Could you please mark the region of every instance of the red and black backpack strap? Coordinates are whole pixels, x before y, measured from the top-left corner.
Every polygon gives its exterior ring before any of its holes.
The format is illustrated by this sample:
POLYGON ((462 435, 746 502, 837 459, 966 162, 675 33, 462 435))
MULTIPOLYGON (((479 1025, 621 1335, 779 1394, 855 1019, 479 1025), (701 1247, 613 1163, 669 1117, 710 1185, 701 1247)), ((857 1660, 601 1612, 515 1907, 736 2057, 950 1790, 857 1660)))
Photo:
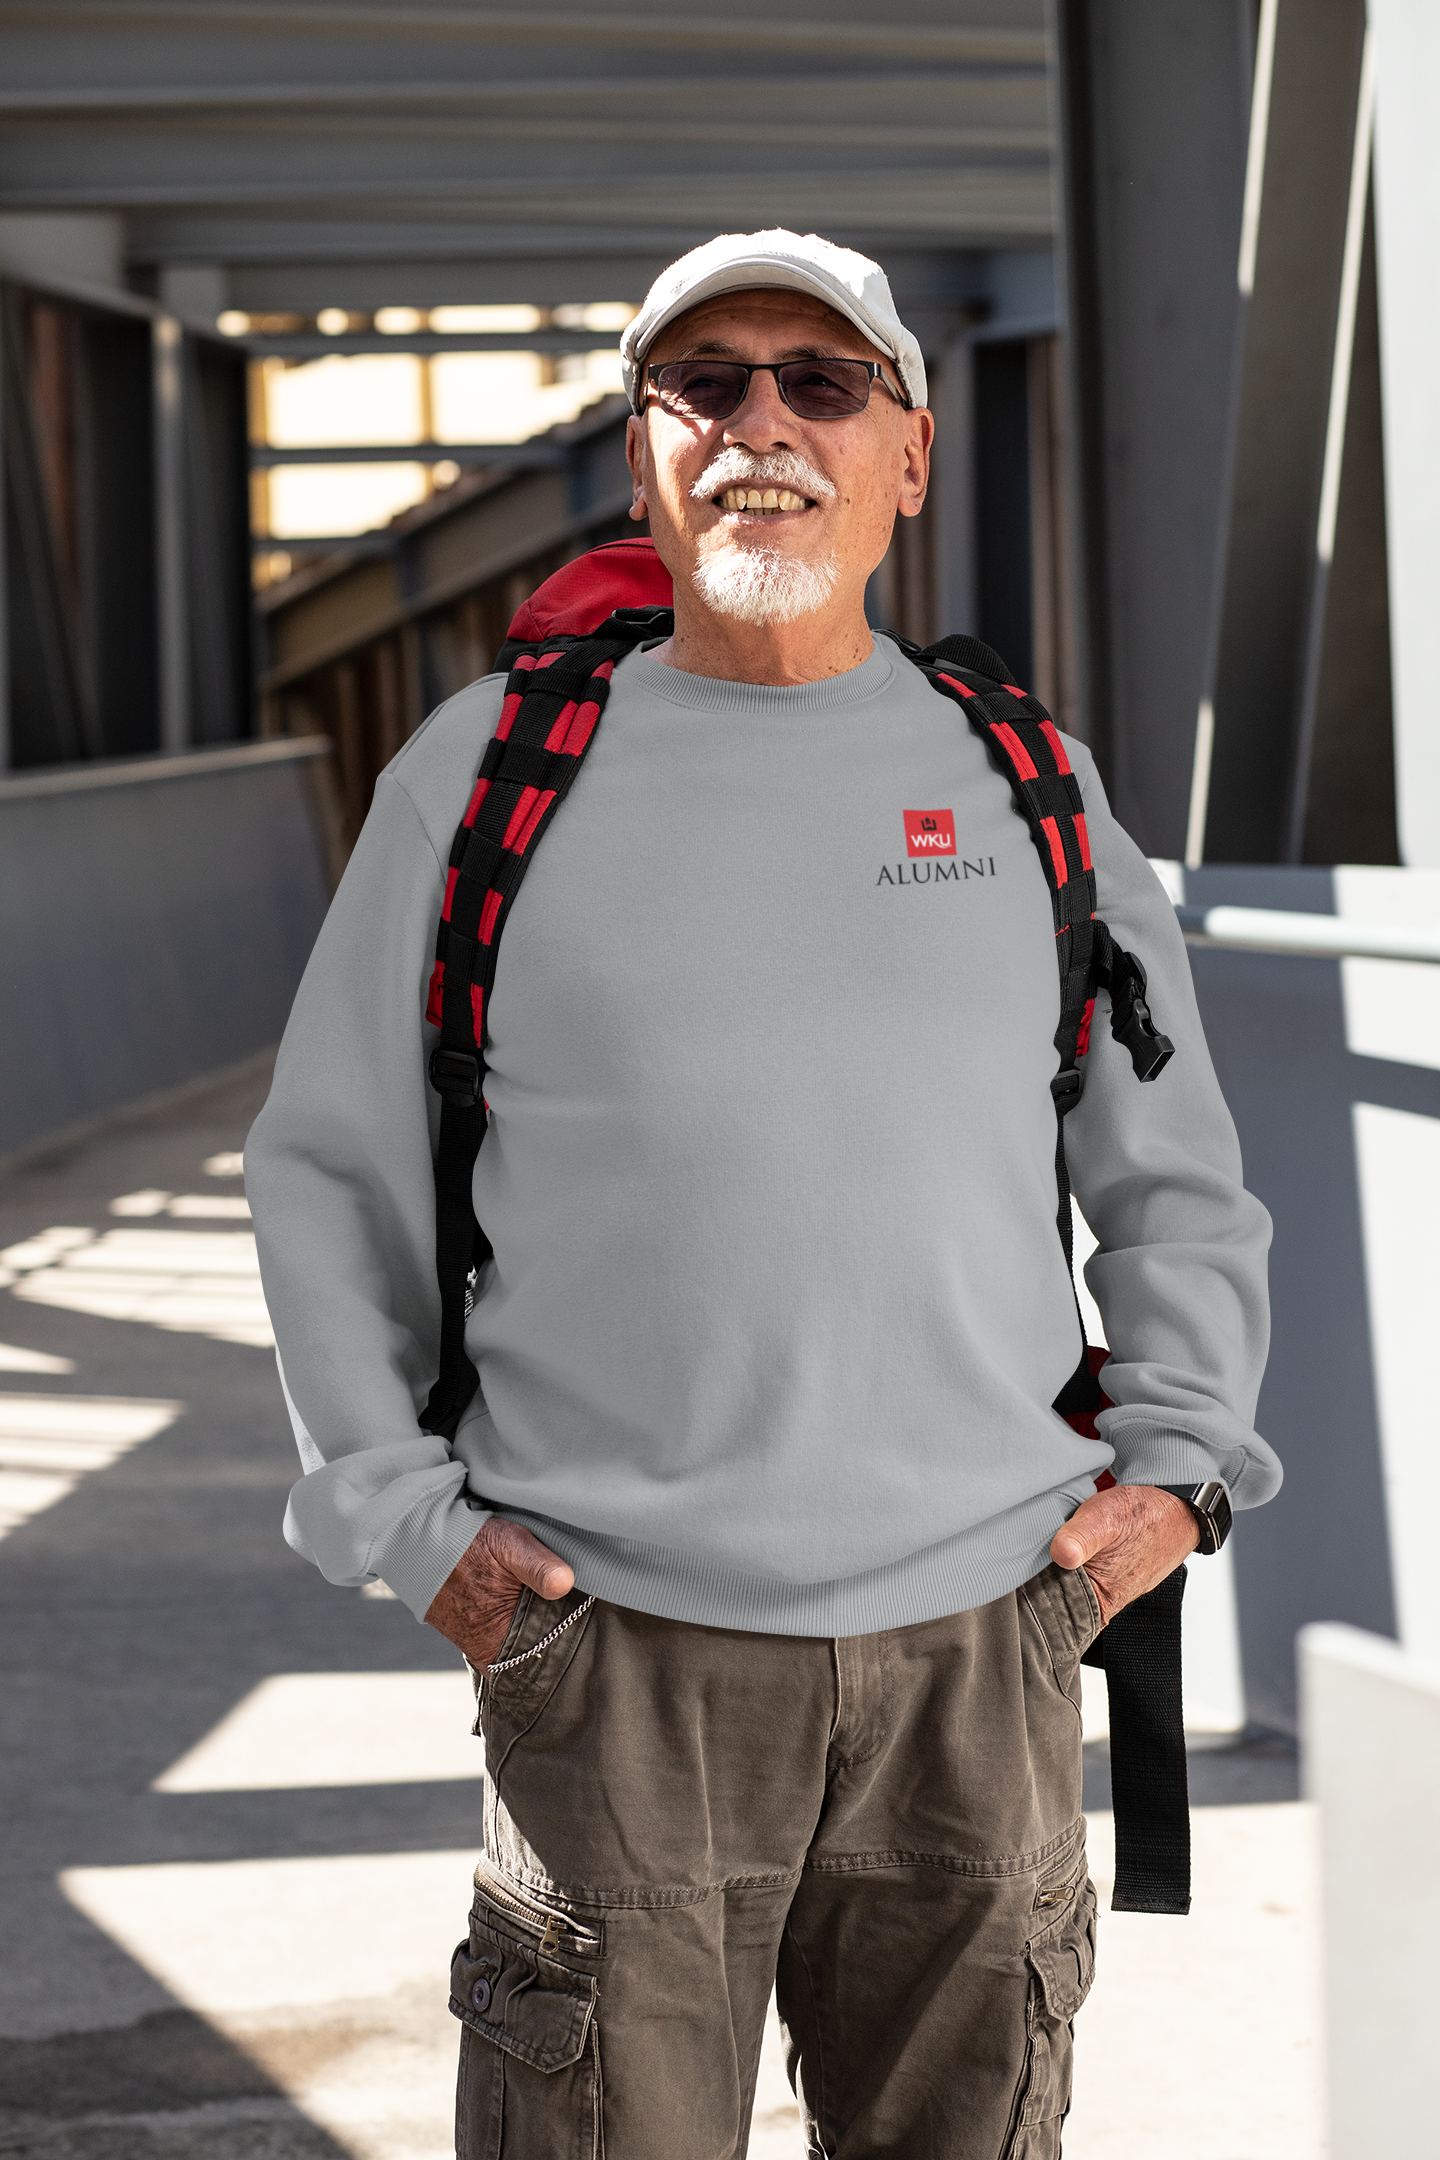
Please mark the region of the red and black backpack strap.
MULTIPOLYGON (((1097 991, 1103 987, 1110 999, 1112 1034, 1129 1050, 1137 1079, 1155 1080, 1173 1053, 1171 1042, 1156 1029, 1145 999, 1146 977, 1140 961, 1117 945, 1096 913, 1096 885, 1082 795, 1060 735, 1044 706, 1014 683, 1000 656, 976 638, 952 637, 913 655, 936 689, 958 702, 1010 786, 1016 807, 1028 825, 1050 893, 1060 987, 1060 1014, 1054 1040, 1059 1063, 1050 1083, 1056 1114, 1057 1227, 1068 1265, 1073 1268, 1072 1203, 1064 1143, 1064 1120, 1083 1092, 1080 1059, 1087 1053, 1097 991)), ((1081 1359, 1054 1406, 1062 1416, 1094 1415, 1100 1391, 1083 1344, 1081 1359)))
MULTIPOLYGON (((1097 990, 1109 994, 1112 1035, 1128 1049, 1137 1080, 1156 1080, 1174 1052, 1149 1013, 1143 964, 1117 944, 1096 912, 1096 886, 1081 792, 1058 731, 1044 707, 1017 686, 998 654, 978 640, 958 636, 911 655, 939 690, 959 703, 1010 785, 1016 807, 1028 824, 1050 892, 1060 983, 1060 1017, 1054 1038, 1059 1063, 1050 1084, 1057 1117, 1056 1167, 1059 1234, 1073 1275, 1072 1203, 1064 1143, 1064 1119, 1080 1098, 1097 990)), ((1105 1669, 1110 1707, 1112 1799, 1116 1841, 1115 1909, 1184 1914, 1190 1906, 1190 1841, 1179 1619, 1185 1579, 1184 1566, 1116 1616, 1086 1652, 1085 1662, 1105 1669)), ((1081 1318, 1082 1359, 1053 1406, 1078 1430, 1095 1435, 1094 1415, 1108 1404, 1098 1378, 1105 1358, 1085 1345, 1081 1318)))
POLYGON ((483 1092, 489 1002, 501 938, 518 889, 544 834, 579 771, 604 709, 614 665, 644 639, 669 634, 670 617, 657 609, 618 611, 590 637, 562 636, 501 648, 507 677, 500 719, 486 747, 472 793, 452 844, 426 1015, 442 1032, 430 1058, 429 1077, 442 1101, 436 1166, 436 1268, 441 1301, 440 1369, 420 1421, 422 1429, 452 1440, 479 1378, 465 1351, 464 1334, 480 1272, 492 1250, 474 1215, 471 1195, 474 1166, 487 1124, 483 1092))

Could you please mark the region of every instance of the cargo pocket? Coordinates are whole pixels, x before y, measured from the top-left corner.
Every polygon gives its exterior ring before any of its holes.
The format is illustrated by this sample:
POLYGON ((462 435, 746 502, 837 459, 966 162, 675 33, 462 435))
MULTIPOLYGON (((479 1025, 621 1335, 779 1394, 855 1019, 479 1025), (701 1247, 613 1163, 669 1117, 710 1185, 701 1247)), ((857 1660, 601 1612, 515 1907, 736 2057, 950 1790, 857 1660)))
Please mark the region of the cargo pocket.
POLYGON ((594 1614, 594 1600, 576 1590, 560 1601, 544 1601, 528 1590, 523 1593, 504 1645, 479 1685, 477 1728, 484 1737, 490 1778, 497 1782, 509 1749, 535 1725, 570 1667, 587 1633, 594 1614))
POLYGON ((1055 1683, 1071 1703, 1078 1719, 1083 1717, 1080 1661, 1104 1626, 1097 1598, 1083 1568, 1067 1572, 1053 1563, 1018 1590, 1017 1597, 1044 1646, 1044 1660, 1055 1683))
POLYGON ((1052 1929, 1028 1943, 1026 1953, 1031 1979, 1027 2018, 1027 2056, 1021 2079, 1012 2140, 1006 2148, 1005 2160, 1059 2160, 1062 2125, 1070 2103, 1073 2055, 1073 2018, 1088 1994, 1095 1970, 1096 1893, 1087 1875, 1062 1918, 1052 1929))
MULTIPOLYGON (((524 1627, 535 1593, 527 1586, 521 1589, 505 1636, 491 1663, 498 1662, 508 1657, 517 1642, 524 1627)), ((475 1716, 471 1727, 472 1735, 483 1738, 483 1711, 488 1668, 475 1667, 466 1655, 465 1662, 476 1704, 475 1716)))
POLYGON ((452 1959, 449 2008, 463 2024, 457 2093, 456 2160, 521 2160, 543 2153, 548 2160, 602 2160, 602 2101, 596 1977, 545 1953, 554 1948, 584 1959, 597 1959, 603 1948, 601 1932, 562 1909, 478 1876, 470 1933, 452 1959))

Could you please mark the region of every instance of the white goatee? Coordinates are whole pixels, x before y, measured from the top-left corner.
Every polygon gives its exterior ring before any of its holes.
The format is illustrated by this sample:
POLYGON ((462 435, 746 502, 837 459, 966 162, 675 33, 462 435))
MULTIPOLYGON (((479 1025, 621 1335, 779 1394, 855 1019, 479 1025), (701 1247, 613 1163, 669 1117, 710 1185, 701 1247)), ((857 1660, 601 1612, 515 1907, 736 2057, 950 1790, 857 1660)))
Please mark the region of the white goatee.
MULTIPOLYGON (((819 611, 831 600, 838 578, 838 565, 833 552, 820 561, 807 560, 765 541, 734 538, 718 527, 698 557, 692 582, 701 600, 713 613, 758 627, 783 626, 819 611)), ((712 499, 727 487, 744 481, 788 488, 816 502, 834 496, 834 486, 813 464, 795 452, 782 450, 760 455, 733 444, 713 459, 691 490, 696 500, 712 499)))
POLYGON ((820 562, 793 557, 777 547, 732 542, 702 554, 694 566, 693 583, 700 598, 714 614, 759 627, 786 625, 821 610, 831 599, 838 579, 838 566, 833 553, 820 562))

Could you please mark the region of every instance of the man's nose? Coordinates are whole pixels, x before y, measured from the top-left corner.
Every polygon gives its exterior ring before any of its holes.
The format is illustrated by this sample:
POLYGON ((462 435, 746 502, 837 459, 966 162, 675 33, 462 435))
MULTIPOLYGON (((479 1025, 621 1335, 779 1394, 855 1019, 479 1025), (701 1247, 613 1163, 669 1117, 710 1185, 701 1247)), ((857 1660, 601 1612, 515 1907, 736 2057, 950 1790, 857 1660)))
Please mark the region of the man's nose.
POLYGON ((781 398, 776 376, 768 371, 757 370, 751 377, 745 400, 725 424, 723 438, 725 445, 743 446, 755 451, 792 446, 794 439, 795 416, 781 398))

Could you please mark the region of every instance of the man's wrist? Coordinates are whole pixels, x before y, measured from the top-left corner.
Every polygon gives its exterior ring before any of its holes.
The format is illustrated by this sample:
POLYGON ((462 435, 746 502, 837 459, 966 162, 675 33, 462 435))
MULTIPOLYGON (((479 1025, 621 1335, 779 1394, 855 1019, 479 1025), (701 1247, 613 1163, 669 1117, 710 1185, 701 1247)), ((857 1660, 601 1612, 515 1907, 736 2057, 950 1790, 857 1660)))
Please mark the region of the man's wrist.
POLYGON ((1199 1532, 1196 1552, 1206 1557, 1218 1553, 1228 1537, 1233 1524, 1233 1514, 1228 1490, 1222 1481, 1214 1479, 1187 1484, 1163 1485, 1156 1488, 1182 1501, 1194 1516, 1199 1532))

